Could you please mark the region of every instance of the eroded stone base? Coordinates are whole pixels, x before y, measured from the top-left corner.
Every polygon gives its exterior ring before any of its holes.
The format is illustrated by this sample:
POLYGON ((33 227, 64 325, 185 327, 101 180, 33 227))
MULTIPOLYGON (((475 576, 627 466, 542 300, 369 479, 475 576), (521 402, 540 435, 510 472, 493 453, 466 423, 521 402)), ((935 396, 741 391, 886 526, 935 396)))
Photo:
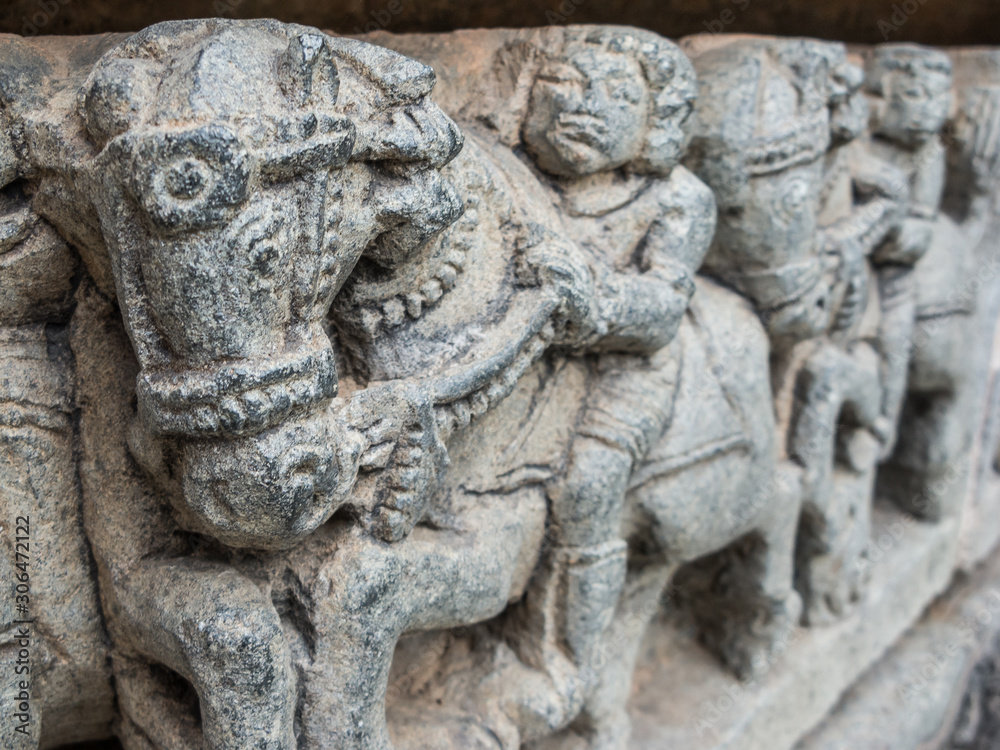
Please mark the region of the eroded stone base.
POLYGON ((991 731, 987 707, 989 666, 1000 626, 1000 558, 995 557, 967 578, 960 579, 890 651, 844 697, 828 718, 796 746, 796 750, 843 750, 861 747, 872 750, 942 750, 995 747, 996 737, 991 731))
MULTIPOLYGON (((948 587, 955 553, 955 524, 950 520, 937 525, 922 524, 879 504, 874 515, 874 546, 882 542, 884 556, 871 564, 872 587, 853 615, 835 626, 789 632, 787 653, 772 652, 773 667, 757 682, 739 682, 717 667, 709 655, 686 636, 664 622, 651 630, 635 687, 632 702, 634 724, 633 747, 642 750, 682 747, 691 750, 787 750, 832 709, 841 694, 897 640, 930 602, 948 587), (897 541, 889 531, 904 529, 897 541)), ((873 746, 857 743, 843 747, 868 748, 873 746)))

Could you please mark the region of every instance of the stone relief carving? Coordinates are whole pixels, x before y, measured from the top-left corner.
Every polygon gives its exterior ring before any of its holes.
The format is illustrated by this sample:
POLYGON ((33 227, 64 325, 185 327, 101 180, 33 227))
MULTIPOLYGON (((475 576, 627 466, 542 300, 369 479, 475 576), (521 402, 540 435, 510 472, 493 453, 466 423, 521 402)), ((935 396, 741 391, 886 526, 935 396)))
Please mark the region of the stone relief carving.
MULTIPOLYGON (((901 167, 910 181, 912 196, 910 208, 898 240, 884 253, 886 260, 900 266, 916 267, 905 283, 915 287, 908 293, 913 299, 915 320, 942 313, 929 312, 930 297, 936 295, 920 282, 921 271, 941 263, 930 256, 925 264, 919 262, 934 246, 940 252, 950 241, 934 234, 947 230, 947 220, 939 212, 945 174, 946 155, 938 134, 948 115, 951 92, 951 64, 945 55, 933 51, 896 46, 888 46, 869 55, 867 81, 876 101, 872 145, 876 152, 901 167)), ((922 335, 914 338, 912 368, 907 384, 912 395, 920 387, 919 371, 927 369, 925 346, 921 344, 922 335)), ((898 453, 885 472, 886 479, 893 476, 893 467, 915 450, 910 444, 913 415, 906 414, 898 453)), ((897 501, 909 505, 922 495, 918 487, 893 481, 897 501)), ((949 261, 949 268, 959 277, 968 272, 967 254, 949 261)), ((935 517, 946 511, 933 502, 929 508, 917 510, 935 517)), ((920 471, 941 471, 939 466, 926 466, 920 471)), ((950 284, 934 281, 929 285, 941 288, 950 284)))
POLYGON ((847 59, 840 45, 827 45, 830 139, 820 196, 820 247, 836 271, 830 298, 836 306, 825 334, 801 346, 794 356, 801 359, 796 377, 789 450, 805 467, 805 487, 797 558, 799 586, 807 600, 807 619, 812 625, 843 617, 861 596, 865 580, 865 551, 870 531, 872 487, 878 462, 890 450, 907 366, 904 353, 912 328, 912 308, 901 302, 874 256, 898 230, 909 199, 902 174, 876 159, 860 141, 867 124, 868 111, 862 90, 863 71, 847 59))
POLYGON ((958 393, 950 409, 964 411, 964 416, 952 415, 953 425, 967 419, 970 424, 959 429, 958 446, 966 439, 970 445, 968 470, 962 464, 961 448, 951 443, 946 463, 938 462, 937 469, 947 464, 946 486, 928 485, 935 503, 956 503, 966 489, 962 510, 962 565, 969 566, 982 559, 992 546, 995 501, 996 389, 996 351, 994 325, 999 301, 991 279, 996 266, 996 250, 991 238, 995 214, 992 197, 996 178, 997 142, 986 123, 991 122, 997 101, 996 56, 992 50, 955 50, 950 54, 955 90, 955 112, 947 131, 947 176, 941 211, 960 227, 968 254, 963 272, 950 279, 948 294, 954 314, 925 316, 926 338, 938 338, 937 326, 946 324, 985 343, 973 356, 972 365, 964 375, 951 380, 963 388, 943 389, 958 393), (971 313, 967 319, 955 317, 964 311, 971 313), (969 471, 967 490, 964 474, 969 471))
MULTIPOLYGON (((870 428, 878 413, 878 386, 869 352, 846 352, 840 341, 859 316, 865 303, 864 246, 885 216, 858 221, 850 201, 853 184, 842 185, 844 153, 858 129, 857 74, 839 45, 793 41, 769 40, 740 42, 707 51, 694 59, 703 80, 701 126, 690 156, 694 170, 705 177, 720 199, 720 228, 704 269, 741 291, 752 302, 768 332, 770 341, 771 379, 778 422, 776 438, 785 484, 793 483, 795 500, 784 509, 784 516, 797 519, 801 503, 797 573, 808 620, 829 616, 828 609, 843 610, 853 584, 850 534, 866 535, 863 508, 869 497, 862 477, 838 475, 835 471, 839 414, 843 409, 856 413, 856 429, 870 428), (756 123, 752 129, 734 128, 733 123, 746 119, 756 123), (859 518, 851 523, 852 507, 859 518)), ((795 548, 795 522, 788 548, 795 548)), ((873 467, 853 466, 858 475, 873 467)))
MULTIPOLYGON (((985 420, 998 284, 970 284, 992 252, 997 76, 971 59, 902 44, 855 51, 831 42, 736 37, 679 45, 639 28, 592 26, 347 39, 280 22, 208 20, 159 24, 135 35, 3 41, 0 259, 1 485, 8 514, 30 516, 49 556, 31 569, 40 644, 31 688, 36 714, 25 748, 117 735, 127 748, 631 748, 629 701, 650 632, 688 624, 713 658, 704 668, 761 681, 791 632, 847 627, 868 596, 872 515, 876 495, 943 528, 962 508, 971 450, 995 455, 994 423, 985 420)), ((0 656, 5 691, 16 691, 16 612, 4 602, 0 656)), ((0 568, 15 582, 13 545, 0 568)))
MULTIPOLYGON (((47 708, 58 709, 45 724, 32 724, 27 739, 36 743, 87 738, 89 733, 102 731, 112 709, 113 695, 108 680, 96 583, 90 575, 87 546, 82 533, 80 499, 73 434, 73 375, 67 328, 78 258, 50 224, 37 214, 16 177, 22 168, 9 140, 3 149, 2 236, 0 247, 0 360, 3 374, 0 390, 0 486, 5 509, 34 523, 35 533, 53 540, 46 548, 47 564, 30 572, 38 614, 36 622, 34 696, 47 708), (78 695, 90 690, 89 706, 78 695)), ((23 643, 13 622, 20 619, 14 587, 27 580, 25 558, 14 554, 24 549, 8 538, 3 541, 3 578, 11 596, 4 601, 0 623, 3 634, 3 697, 26 696, 17 663, 23 643)), ((19 723, 10 710, 0 721, 0 732, 12 738, 19 723)))

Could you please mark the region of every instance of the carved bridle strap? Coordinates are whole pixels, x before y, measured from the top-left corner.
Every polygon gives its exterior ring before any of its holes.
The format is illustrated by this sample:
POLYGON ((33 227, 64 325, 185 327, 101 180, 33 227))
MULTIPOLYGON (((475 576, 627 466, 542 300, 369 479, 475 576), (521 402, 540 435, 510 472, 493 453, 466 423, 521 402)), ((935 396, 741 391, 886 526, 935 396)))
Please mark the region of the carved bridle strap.
POLYGON ((338 383, 335 356, 332 349, 318 347, 264 360, 249 361, 241 360, 219 363, 209 371, 142 370, 137 382, 139 406, 144 422, 159 434, 180 437, 250 434, 276 425, 288 417, 336 396, 338 383))
POLYGON ((787 128, 783 133, 754 139, 745 147, 747 174, 754 176, 779 172, 798 165, 807 164, 823 156, 830 143, 829 123, 825 111, 792 117, 787 128))
POLYGON ((445 373, 428 384, 431 390, 440 436, 445 440, 455 431, 464 427, 503 401, 513 390, 520 378, 540 359, 556 338, 556 332, 552 317, 558 302, 538 291, 534 294, 527 294, 522 302, 523 316, 511 316, 524 323, 517 335, 511 336, 504 347, 490 357, 452 373, 445 373))

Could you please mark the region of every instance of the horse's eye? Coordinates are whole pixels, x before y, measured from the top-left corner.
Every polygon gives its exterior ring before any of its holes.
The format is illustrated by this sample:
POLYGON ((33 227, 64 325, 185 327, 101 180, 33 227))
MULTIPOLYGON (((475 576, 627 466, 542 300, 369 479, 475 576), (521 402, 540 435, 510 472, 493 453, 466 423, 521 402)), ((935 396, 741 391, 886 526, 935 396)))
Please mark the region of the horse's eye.
POLYGON ((168 232, 207 228, 225 223, 246 198, 251 170, 251 158, 235 134, 222 125, 214 124, 190 130, 146 133, 130 142, 133 152, 132 189, 154 226, 168 232))

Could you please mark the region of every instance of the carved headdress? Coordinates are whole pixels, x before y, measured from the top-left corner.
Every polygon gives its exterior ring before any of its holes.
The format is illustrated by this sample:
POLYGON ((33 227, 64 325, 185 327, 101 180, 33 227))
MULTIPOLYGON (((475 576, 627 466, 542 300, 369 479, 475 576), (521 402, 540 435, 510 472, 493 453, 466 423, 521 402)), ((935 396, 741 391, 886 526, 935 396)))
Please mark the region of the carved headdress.
POLYGON ((741 40, 741 44, 732 44, 708 51, 697 59, 701 92, 696 109, 697 124, 686 161, 716 192, 720 210, 741 206, 751 177, 776 172, 821 158, 830 144, 828 94, 825 85, 827 59, 817 43, 797 40, 741 40))

